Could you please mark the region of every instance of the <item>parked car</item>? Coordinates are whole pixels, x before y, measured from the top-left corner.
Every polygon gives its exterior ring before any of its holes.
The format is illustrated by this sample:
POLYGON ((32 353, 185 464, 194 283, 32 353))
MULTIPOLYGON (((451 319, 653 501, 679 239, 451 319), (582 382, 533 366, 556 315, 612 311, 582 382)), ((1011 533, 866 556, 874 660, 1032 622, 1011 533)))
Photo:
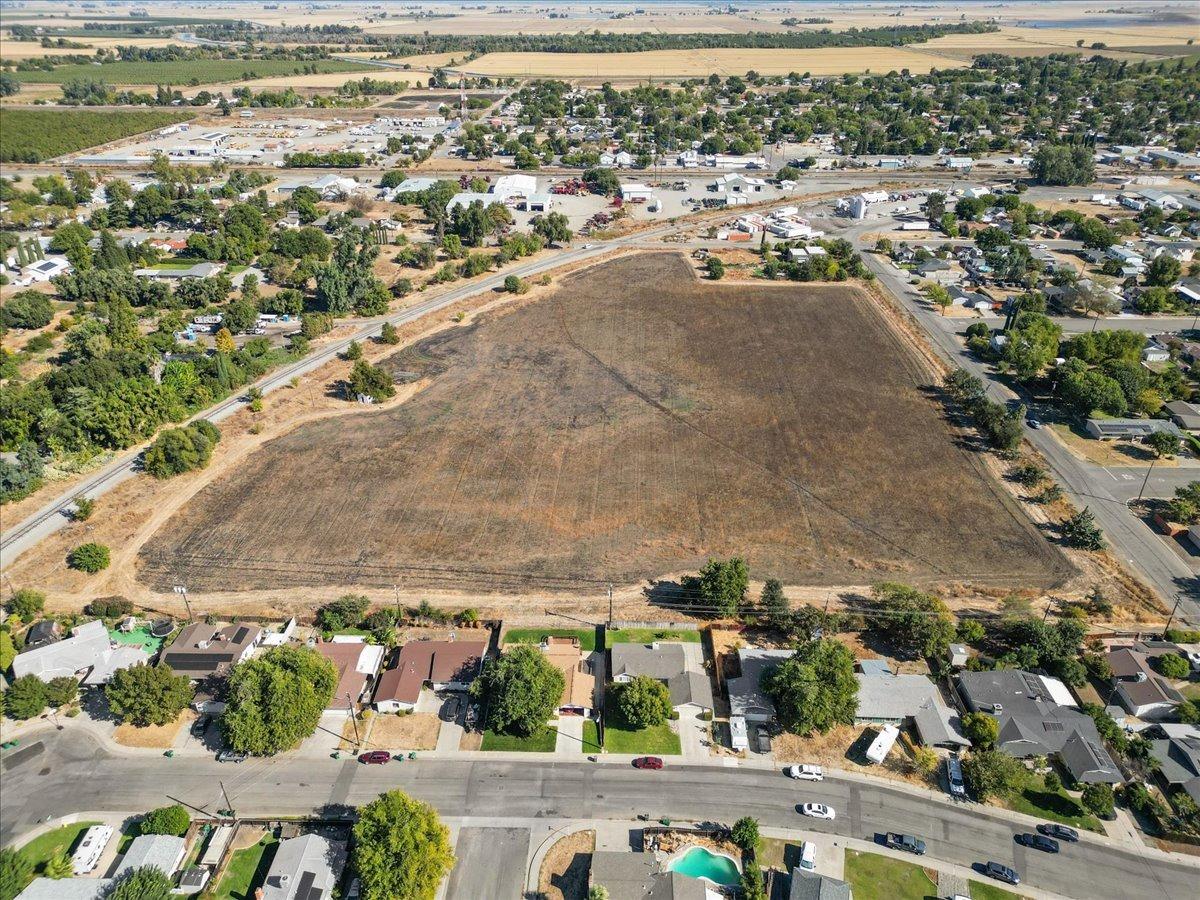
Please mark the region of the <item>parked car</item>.
POLYGON ((824 804, 807 803, 800 806, 800 814, 814 818, 828 820, 834 820, 836 816, 834 809, 824 804))
POLYGON ((1018 874, 1011 868, 997 862, 989 861, 984 868, 984 874, 997 880, 1013 885, 1017 885, 1021 882, 1018 874))
POLYGON ((923 856, 926 852, 926 845, 924 841, 914 836, 888 832, 885 836, 884 842, 887 847, 901 850, 923 856))
POLYGON ((450 722, 454 722, 457 718, 461 703, 460 698, 456 697, 449 697, 444 702, 440 711, 440 717, 443 721, 450 722))
POLYGON ((806 841, 802 843, 801 851, 800 868, 811 871, 815 870, 816 846, 813 842, 806 841))
POLYGON ((1039 419, 1032 417, 1026 418, 1026 424, 1032 429, 1036 430, 1042 428, 1042 423, 1039 419))
POLYGON ((785 773, 789 778, 808 781, 823 781, 823 771, 822 767, 817 765, 806 764, 804 765, 793 765, 786 768, 785 773))
POLYGON ((219 752, 216 758, 219 763, 243 763, 249 755, 230 749, 219 752))
POLYGON ((385 764, 390 761, 391 755, 388 751, 379 750, 365 752, 359 755, 358 762, 365 764, 385 764))
POLYGON ((190 732, 193 737, 199 738, 203 737, 212 721, 211 717, 207 715, 202 715, 195 720, 191 725, 190 732))
POLYGON ((1056 823, 1044 823, 1036 826, 1037 833, 1064 841, 1073 843, 1079 841, 1079 835, 1076 830, 1067 826, 1056 823))
POLYGON ((640 769, 657 770, 662 769, 664 764, 662 759, 658 757, 647 756, 634 759, 632 763, 633 767, 640 769))
POLYGON ((1014 838, 1017 843, 1048 853, 1059 853, 1059 845, 1058 841, 1040 834, 1032 833, 1019 833, 1014 838))
POLYGON ((952 797, 965 799, 967 794, 963 777, 960 760, 954 756, 949 756, 946 761, 946 774, 950 793, 952 797))

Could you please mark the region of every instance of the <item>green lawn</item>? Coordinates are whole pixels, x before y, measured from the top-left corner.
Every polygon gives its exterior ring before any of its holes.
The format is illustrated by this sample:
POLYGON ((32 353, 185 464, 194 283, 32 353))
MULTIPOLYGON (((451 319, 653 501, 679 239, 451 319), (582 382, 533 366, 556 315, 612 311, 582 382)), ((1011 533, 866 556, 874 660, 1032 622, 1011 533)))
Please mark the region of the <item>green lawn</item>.
POLYGON ((698 643, 702 640, 699 630, 610 629, 606 631, 606 638, 607 646, 611 648, 616 643, 633 643, 650 644, 656 641, 698 643))
POLYGON ((523 628, 521 629, 511 629, 506 632, 503 639, 503 644, 539 644, 546 636, 563 637, 574 637, 579 639, 581 648, 585 652, 595 651, 595 629, 539 628, 523 628))
POLYGON ((1102 834, 1104 830, 1099 820, 1086 812, 1078 801, 1061 789, 1056 792, 1047 791, 1041 778, 1036 776, 1031 776, 1026 786, 1020 791, 1009 796, 1008 805, 1013 810, 1102 834))
POLYGON ((110 640, 119 644, 131 646, 140 646, 152 655, 158 652, 164 642, 164 638, 157 638, 151 635, 149 627, 144 626, 136 628, 130 632, 122 632, 116 629, 109 629, 110 640))
POLYGON ((877 854, 846 850, 844 879, 850 883, 855 900, 923 900, 927 897, 936 896, 936 886, 921 866, 877 854))
POLYGON ((1012 892, 993 884, 975 881, 969 881, 972 900, 1023 900, 1023 896, 1012 892))
POLYGON ((187 270, 205 261, 201 259, 188 260, 182 259, 171 259, 161 261, 149 267, 156 270, 187 270))
MULTIPOLYGON (((615 715, 611 700, 606 700, 605 729, 605 749, 611 753, 667 755, 677 755, 681 753, 680 737, 671 730, 669 722, 649 728, 634 730, 619 727, 620 716, 615 715)), ((594 743, 596 738, 596 728, 594 723, 585 723, 584 738, 594 743)))
POLYGON ((216 900, 251 900, 254 895, 254 890, 265 882, 278 842, 276 838, 267 834, 254 846, 234 852, 215 893, 216 900))
POLYGON ((775 838, 762 838, 756 856, 759 864, 763 869, 772 868, 782 871, 789 871, 790 865, 794 865, 798 859, 801 849, 802 841, 791 841, 775 838))
POLYGON ((499 733, 489 730, 485 731, 482 739, 481 750, 486 751, 529 752, 554 752, 557 738, 557 732, 555 728, 547 727, 542 731, 527 738, 499 733))
POLYGON ((1189 682, 1179 689, 1186 698, 1200 701, 1200 682, 1189 682))
POLYGON ((41 835, 23 846, 20 852, 33 863, 35 871, 40 874, 42 868, 47 861, 60 853, 69 854, 83 832, 90 827, 101 823, 93 820, 69 825, 65 825, 41 835))

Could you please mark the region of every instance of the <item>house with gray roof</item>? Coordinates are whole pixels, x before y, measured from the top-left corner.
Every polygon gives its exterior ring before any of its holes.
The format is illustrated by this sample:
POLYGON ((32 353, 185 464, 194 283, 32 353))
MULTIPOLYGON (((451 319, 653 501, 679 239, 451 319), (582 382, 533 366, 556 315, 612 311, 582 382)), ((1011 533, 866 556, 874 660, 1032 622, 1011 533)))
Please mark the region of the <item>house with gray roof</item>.
POLYGON ((788 900, 852 900, 851 886, 844 881, 796 867, 792 871, 788 900))
POLYGON ((162 652, 160 663, 171 667, 174 672, 198 681, 213 675, 226 675, 233 666, 249 657, 261 641, 264 633, 258 626, 234 624, 222 627, 200 622, 189 625, 182 630, 171 645, 162 652))
POLYGON ((732 717, 740 717, 749 722, 768 722, 775 718, 776 710, 773 701, 761 688, 761 680, 764 675, 795 654, 793 650, 773 650, 757 648, 740 648, 738 654, 741 675, 725 680, 732 717))
POLYGON ((1176 689, 1152 668, 1152 661, 1162 655, 1178 655, 1180 649, 1173 644, 1162 642, 1152 644, 1140 642, 1131 645, 1111 647, 1107 655, 1107 660, 1112 672, 1113 700, 1130 714, 1142 719, 1157 719, 1167 717, 1184 698, 1176 689))
POLYGON ((114 883, 114 879, 106 878, 74 877, 59 879, 37 877, 17 896, 15 900, 99 900, 107 894, 114 883))
POLYGON ((954 683, 964 707, 971 711, 988 713, 996 718, 1000 728, 996 748, 1018 758, 1057 755, 1075 780, 1081 782, 1120 783, 1123 779, 1118 768, 1104 748, 1092 718, 1079 711, 1064 684, 1056 679, 1021 670, 1005 669, 983 672, 961 672, 954 683))
POLYGON ((710 900, 721 895, 712 892, 704 881, 674 872, 662 872, 662 865, 651 852, 596 851, 592 855, 592 860, 589 887, 602 886, 607 890, 609 900, 710 900))
POLYGON ((1171 421, 1156 419, 1125 418, 1093 419, 1086 419, 1085 428, 1089 435, 1100 440, 1115 440, 1122 439, 1134 441, 1141 441, 1157 432, 1166 432, 1182 440, 1183 434, 1177 426, 1171 421))
POLYGON ((103 622, 96 620, 76 627, 69 637, 17 654, 12 664, 13 675, 18 678, 31 673, 47 683, 57 677, 82 675, 82 682, 87 685, 105 684, 116 670, 149 661, 149 655, 143 648, 126 645, 114 645, 103 622))
POLYGON ((1149 742, 1149 754, 1157 764, 1156 775, 1166 791, 1181 790, 1200 804, 1200 726, 1176 723, 1163 723, 1154 726, 1146 732, 1149 742))
POLYGON ((702 710, 713 710, 713 696, 708 676, 702 666, 702 652, 699 644, 686 645, 678 642, 657 642, 650 644, 617 643, 610 650, 610 666, 611 680, 620 683, 628 682, 639 676, 648 676, 666 685, 670 691, 671 705, 677 709, 684 706, 695 706, 702 710))
POLYGON ((144 867, 155 867, 168 876, 173 875, 183 862, 186 851, 186 841, 181 837, 159 834, 137 836, 130 844, 113 874, 113 878, 119 878, 127 872, 144 867))
POLYGON ((278 846, 261 893, 261 900, 324 900, 331 897, 346 861, 346 842, 332 840, 319 834, 312 833, 281 841, 278 846))
POLYGON ((1170 415, 1173 422, 1182 429, 1192 432, 1200 432, 1200 405, 1181 400, 1176 400, 1164 404, 1163 409, 1170 415))
POLYGON ((961 732, 960 717, 943 699, 937 685, 924 676, 907 674, 897 675, 886 672, 862 672, 855 674, 858 681, 858 706, 855 718, 856 724, 901 725, 912 723, 922 743, 935 746, 969 746, 970 742, 961 732))

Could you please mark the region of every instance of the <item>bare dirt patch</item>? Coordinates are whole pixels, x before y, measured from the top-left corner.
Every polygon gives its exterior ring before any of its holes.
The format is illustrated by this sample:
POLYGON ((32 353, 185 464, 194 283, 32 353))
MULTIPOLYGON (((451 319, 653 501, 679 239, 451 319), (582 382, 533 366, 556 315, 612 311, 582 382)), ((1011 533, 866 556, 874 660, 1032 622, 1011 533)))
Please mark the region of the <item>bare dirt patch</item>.
POLYGON ((412 713, 404 716, 389 714, 377 715, 373 722, 369 738, 370 745, 375 748, 393 750, 431 750, 436 748, 441 723, 437 715, 432 713, 412 713))
POLYGON ((539 876, 539 896, 551 900, 583 900, 587 895, 592 854, 595 849, 595 831, 585 830, 567 835, 555 843, 544 856, 539 876))
POLYGON ((113 735, 115 742, 121 745, 130 747, 167 749, 173 746, 180 730, 195 720, 196 714, 190 710, 184 710, 175 721, 163 726, 151 726, 141 727, 125 724, 117 726, 113 735))
POLYGON ((698 281, 679 253, 652 253, 623 258, 573 274, 547 299, 497 310, 475 324, 433 336, 386 361, 392 370, 430 378, 430 385, 405 403, 376 413, 311 422, 270 442, 176 511, 141 552, 145 579, 160 589, 182 577, 197 590, 266 589, 289 585, 393 583, 510 586, 516 578, 564 591, 600 581, 630 582, 694 568, 710 556, 745 555, 755 571, 795 584, 864 584, 883 577, 1020 586, 1057 584, 1071 571, 974 455, 959 444, 926 391, 931 379, 864 293, 850 285, 722 285, 698 281))
POLYGON ((804 737, 789 733, 784 733, 772 739, 774 757, 778 763, 814 764, 897 780, 924 787, 936 786, 936 774, 923 773, 915 768, 911 753, 912 744, 906 736, 897 742, 883 763, 876 765, 862 765, 849 749, 858 745, 860 751, 879 730, 869 726, 839 726, 827 733, 804 737), (864 732, 870 732, 869 737, 864 737, 864 732))

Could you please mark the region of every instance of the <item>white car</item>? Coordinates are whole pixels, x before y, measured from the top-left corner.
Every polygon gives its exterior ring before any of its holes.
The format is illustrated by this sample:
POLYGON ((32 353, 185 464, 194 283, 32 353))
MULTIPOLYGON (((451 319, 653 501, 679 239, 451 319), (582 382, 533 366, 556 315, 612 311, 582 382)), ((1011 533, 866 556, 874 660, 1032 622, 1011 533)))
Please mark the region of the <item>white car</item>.
POLYGON ((785 770, 785 774, 790 778, 798 780, 813 781, 823 781, 823 771, 821 767, 816 765, 791 765, 785 770))
POLYGON ((828 820, 834 820, 836 816, 834 809, 826 805, 809 803, 810 804, 803 804, 800 808, 801 814, 813 818, 828 820))

